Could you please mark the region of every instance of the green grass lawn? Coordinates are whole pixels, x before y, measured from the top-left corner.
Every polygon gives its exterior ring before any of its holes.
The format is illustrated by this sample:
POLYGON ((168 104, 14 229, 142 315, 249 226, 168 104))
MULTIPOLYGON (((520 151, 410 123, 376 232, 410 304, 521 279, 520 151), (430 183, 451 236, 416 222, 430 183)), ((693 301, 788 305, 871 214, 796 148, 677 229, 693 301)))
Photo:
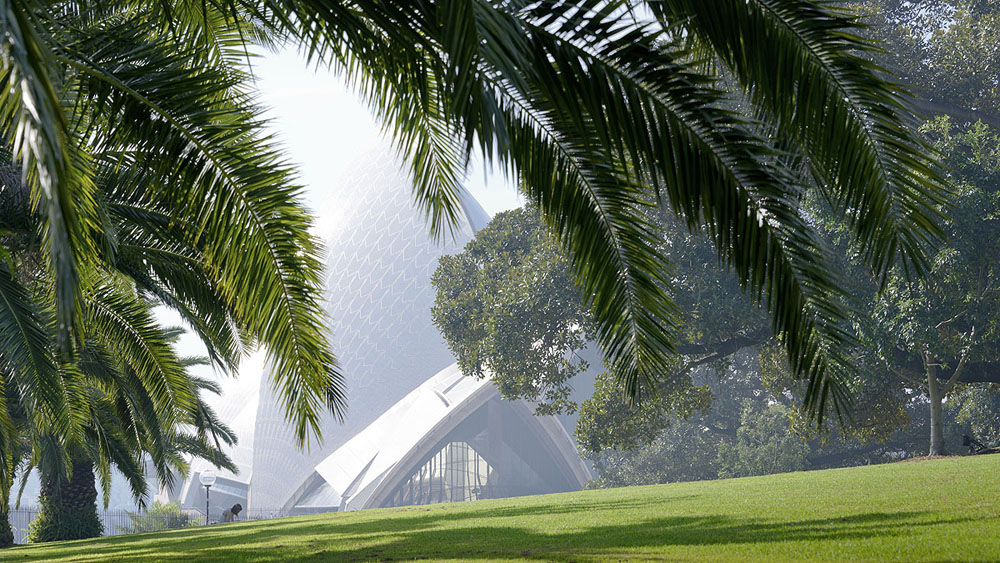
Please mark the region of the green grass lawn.
POLYGON ((501 500, 377 510, 211 526, 203 528, 15 548, 0 552, 4 561, 389 561, 419 559, 446 561, 634 561, 789 559, 834 560, 1000 560, 1000 454, 726 480, 605 490, 501 500))

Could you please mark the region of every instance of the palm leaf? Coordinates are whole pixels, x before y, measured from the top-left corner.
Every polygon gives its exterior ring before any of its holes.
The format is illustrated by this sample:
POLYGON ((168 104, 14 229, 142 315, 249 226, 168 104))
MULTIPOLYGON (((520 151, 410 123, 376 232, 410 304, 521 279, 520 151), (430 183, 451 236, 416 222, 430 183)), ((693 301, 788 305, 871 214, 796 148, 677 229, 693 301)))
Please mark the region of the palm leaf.
POLYGON ((186 242, 198 248, 241 325, 267 347, 274 370, 272 374, 290 419, 294 419, 297 439, 302 443, 318 433, 320 412, 329 409, 339 414, 343 407, 342 383, 326 339, 322 311, 318 304, 320 267, 318 243, 308 234, 309 220, 297 203, 299 188, 290 182, 290 173, 259 131, 262 125, 254 118, 249 101, 233 92, 232 81, 222 73, 192 70, 193 55, 159 41, 148 42, 125 27, 101 37, 102 50, 65 62, 92 78, 78 103, 89 104, 90 111, 118 124, 112 137, 105 139, 101 150, 129 156, 131 166, 144 168, 155 185, 171 185, 171 190, 159 190, 157 203, 192 218, 193 229, 185 232, 186 242))
POLYGON ((60 376, 59 369, 52 354, 51 322, 27 290, 13 275, 6 262, 0 261, 0 352, 0 369, 5 375, 4 393, 14 396, 20 408, 27 409, 31 414, 32 425, 37 428, 54 427, 69 433, 71 424, 70 407, 64 394, 66 381, 60 376))
POLYGON ((163 426, 170 427, 173 422, 173 412, 194 408, 194 393, 184 369, 172 346, 172 339, 155 320, 150 306, 114 283, 99 283, 85 296, 89 332, 102 347, 110 351, 112 357, 121 364, 121 371, 132 373, 142 381, 142 389, 149 391, 163 426))
POLYGON ((720 5, 688 0, 649 3, 652 10, 668 22, 685 21, 685 27, 707 44, 739 81, 752 101, 801 146, 820 181, 818 186, 852 224, 868 260, 877 274, 884 276, 900 256, 907 271, 926 272, 928 252, 943 236, 938 224, 940 206, 945 203, 948 190, 929 155, 934 153, 907 127, 915 122, 905 106, 902 87, 877 77, 881 70, 864 57, 875 48, 856 34, 861 27, 854 16, 833 4, 792 0, 726 0, 720 5))
POLYGON ((80 310, 79 270, 94 251, 87 246, 86 234, 94 212, 93 189, 87 162, 65 116, 52 73, 56 66, 50 39, 33 3, 14 0, 5 3, 0 11, 0 34, 3 38, 3 65, 0 69, 0 121, 6 145, 13 147, 15 156, 24 164, 24 176, 33 187, 33 198, 42 204, 45 216, 48 253, 54 271, 58 344, 63 357, 68 357, 80 310))

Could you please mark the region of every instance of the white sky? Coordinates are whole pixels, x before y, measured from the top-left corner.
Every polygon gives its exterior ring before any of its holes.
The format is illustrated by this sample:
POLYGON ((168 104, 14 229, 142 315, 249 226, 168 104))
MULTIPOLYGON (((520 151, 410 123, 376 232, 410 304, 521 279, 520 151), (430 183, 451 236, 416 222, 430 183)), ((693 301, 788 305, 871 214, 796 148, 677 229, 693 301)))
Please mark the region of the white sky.
MULTIPOLYGON (((322 239, 331 226, 325 219, 324 209, 336 209, 335 203, 324 205, 328 189, 378 143, 385 143, 380 127, 366 106, 347 89, 340 78, 327 71, 308 68, 303 59, 295 51, 265 56, 254 61, 254 70, 263 105, 269 109, 267 116, 271 121, 271 130, 300 174, 299 182, 306 187, 306 202, 317 216, 317 233, 322 239)), ((523 203, 513 186, 506 182, 501 174, 485 173, 478 162, 470 172, 467 187, 471 193, 491 216, 501 211, 518 207, 523 203)), ((225 378, 221 383, 227 397, 225 401, 208 400, 215 404, 224 418, 230 415, 223 406, 238 406, 257 389, 263 368, 263 355, 259 353, 243 361, 237 379, 225 378)), ((198 338, 189 334, 182 337, 179 348, 183 355, 205 355, 198 338)), ((162 317, 164 323, 179 324, 179 316, 164 310, 162 317)), ((211 371, 206 367, 202 374, 210 377, 211 371)), ((337 354, 350 353, 335 349, 337 354)))
MULTIPOLYGON (((272 130, 300 171, 302 184, 306 185, 309 205, 322 209, 326 189, 362 155, 382 140, 381 129, 366 106, 345 87, 340 78, 325 70, 313 71, 298 54, 290 51, 264 57, 254 63, 254 71, 264 106, 271 108, 267 115, 272 121, 272 130)), ((487 174, 485 178, 482 167, 477 163, 470 172, 467 187, 490 215, 521 206, 519 196, 500 174, 487 174)))

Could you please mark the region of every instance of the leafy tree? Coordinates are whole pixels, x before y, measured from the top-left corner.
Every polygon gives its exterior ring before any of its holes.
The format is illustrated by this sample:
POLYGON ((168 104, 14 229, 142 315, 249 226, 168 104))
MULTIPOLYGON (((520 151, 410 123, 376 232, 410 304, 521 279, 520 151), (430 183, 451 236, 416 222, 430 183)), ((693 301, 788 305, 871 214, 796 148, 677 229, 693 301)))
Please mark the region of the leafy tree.
POLYGON ((717 362, 697 368, 692 375, 694 401, 681 408, 675 403, 652 404, 648 402, 632 408, 622 402, 620 395, 610 394, 609 382, 600 380, 594 396, 583 404, 575 433, 583 454, 595 464, 599 477, 590 486, 614 486, 637 485, 718 478, 720 469, 719 451, 723 444, 735 440, 739 426, 742 403, 757 391, 743 369, 730 369, 752 359, 752 354, 743 353, 735 356, 735 362, 717 362))
POLYGON ((764 475, 774 473, 801 470, 807 467, 810 448, 800 436, 788 432, 788 408, 778 404, 755 409, 753 403, 748 403, 741 412, 741 423, 738 429, 735 443, 723 442, 719 450, 720 464, 719 476, 723 478, 730 477, 764 475))
MULTIPOLYGON (((857 358, 874 377, 895 381, 899 400, 919 403, 929 410, 930 455, 944 454, 948 397, 958 392, 965 402, 972 396, 982 394, 980 405, 990 404, 988 383, 996 381, 998 344, 996 328, 997 296, 994 290, 997 275, 996 246, 997 235, 998 161, 996 127, 1000 125, 1000 93, 988 70, 998 61, 995 46, 1000 35, 1000 10, 994 2, 939 0, 917 4, 892 0, 872 0, 858 4, 873 26, 868 31, 872 38, 886 43, 890 48, 874 56, 880 65, 896 70, 903 80, 916 85, 914 102, 930 118, 921 131, 945 157, 948 179, 956 196, 949 207, 942 209, 951 219, 945 228, 949 242, 932 256, 928 277, 914 282, 897 273, 889 277, 882 294, 871 280, 858 284, 859 308, 875 312, 874 323, 859 325, 863 347, 857 358), (921 389, 919 396, 907 397, 904 389, 921 389)), ((844 266, 855 270, 854 279, 863 278, 864 268, 856 262, 844 266)), ((837 233, 841 227, 828 225, 825 230, 837 233)), ((966 415, 964 423, 973 424, 966 415)))
POLYGON ((914 104, 924 116, 947 115, 956 123, 974 123, 980 120, 993 128, 1000 128, 1000 94, 993 70, 1000 62, 1000 55, 995 48, 1000 32, 1000 12, 994 2, 987 0, 928 0, 917 2, 898 0, 864 0, 853 4, 868 26, 867 36, 885 46, 881 54, 873 54, 880 64, 892 70, 898 78, 912 88, 914 104))
POLYGON ((795 428, 797 400, 783 394, 770 392, 761 380, 756 349, 746 349, 728 359, 698 368, 692 378, 697 387, 705 390, 708 401, 698 409, 686 411, 668 407, 649 408, 644 405, 637 412, 608 402, 599 389, 593 398, 584 403, 576 434, 584 453, 594 464, 600 476, 591 486, 637 485, 765 474, 809 468, 815 444, 810 441, 812 427, 795 428), (608 420, 597 413, 605 410, 617 413, 623 423, 608 420), (640 422, 643 431, 637 432, 634 427, 640 422))
MULTIPOLYGON (((702 367, 694 374, 693 382, 710 390, 711 402, 705 409, 679 413, 666 408, 629 410, 619 403, 614 411, 621 417, 612 421, 593 414, 602 408, 610 411, 613 404, 602 397, 599 389, 593 400, 584 403, 577 429, 578 440, 600 475, 590 487, 639 485, 751 475, 786 471, 884 463, 925 454, 930 415, 921 394, 915 391, 898 398, 897 380, 884 379, 877 373, 858 381, 866 386, 851 390, 867 400, 854 402, 854 420, 818 427, 801 412, 794 388, 785 387, 789 375, 783 371, 779 381, 772 380, 776 373, 767 363, 784 358, 770 345, 761 350, 747 349, 724 362, 702 367)), ((969 422, 945 424, 945 435, 954 440, 969 430, 969 422)), ((949 401, 945 406, 947 420, 956 420, 956 412, 962 408, 960 401, 949 401)), ((971 424, 989 424, 989 417, 978 417, 971 424)))
POLYGON ((948 406, 953 410, 954 421, 963 427, 968 429, 969 433, 987 446, 1000 447, 1000 388, 995 384, 971 384, 960 387, 950 398, 948 406))
POLYGON ((1000 359, 1000 334, 996 320, 1000 314, 1000 264, 997 260, 997 242, 1000 232, 997 214, 1000 209, 1000 161, 996 133, 980 122, 964 130, 954 130, 949 117, 942 117, 928 124, 924 129, 953 166, 953 181, 958 195, 948 224, 949 242, 934 258, 928 278, 913 283, 894 276, 890 277, 885 291, 873 299, 874 324, 865 331, 874 356, 865 361, 878 369, 879 376, 898 379, 900 386, 923 388, 930 412, 930 455, 945 454, 943 403, 962 383, 995 381, 1000 359))
POLYGON ((478 378, 492 377, 502 396, 509 399, 522 398, 536 402, 538 415, 575 411, 576 405, 570 401, 570 380, 591 367, 579 354, 594 337, 592 318, 583 307, 583 300, 573 283, 568 262, 535 213, 527 209, 499 213, 459 254, 442 257, 431 279, 438 292, 431 316, 445 337, 464 374, 478 378))
POLYGON ((586 484, 587 488, 602 488, 717 479, 719 475, 719 465, 718 450, 724 437, 711 432, 705 432, 697 422, 687 419, 679 418, 674 420, 649 443, 635 449, 625 449, 616 447, 606 448, 594 453, 588 453, 587 458, 593 463, 598 477, 586 484))
MULTIPOLYGON (((247 45, 295 42, 313 59, 333 66, 365 96, 393 133, 415 176, 415 198, 440 234, 459 214, 461 183, 471 152, 477 148, 514 175, 568 255, 603 353, 632 398, 666 372, 673 362, 677 308, 664 282, 670 277, 651 210, 667 208, 690 230, 707 234, 742 286, 769 307, 796 374, 810 381, 806 402, 821 414, 848 335, 838 328, 847 311, 840 304, 837 278, 799 204, 803 176, 823 178, 819 188, 845 217, 871 266, 881 275, 900 259, 918 273, 925 269, 927 243, 939 237, 933 210, 944 198, 933 159, 905 125, 909 116, 899 90, 880 78, 860 54, 871 52, 851 14, 806 0, 673 0, 640 4, 603 0, 499 3, 480 1, 326 3, 273 0, 212 0, 196 3, 114 1, 55 4, 16 0, 0 10, 4 91, 0 104, 4 139, 23 168, 47 233, 42 258, 53 277, 53 303, 60 356, 77 353, 88 295, 113 239, 99 237, 110 204, 98 194, 109 164, 128 164, 112 194, 142 193, 128 225, 144 228, 157 220, 170 230, 173 248, 195 263, 218 310, 211 327, 236 324, 240 344, 254 339, 267 347, 275 367, 274 381, 301 443, 317 431, 322 407, 341 408, 342 390, 324 339, 318 297, 319 261, 288 170, 263 136, 243 61, 247 45), (760 120, 744 118, 721 107, 738 95, 760 120), (739 87, 730 95, 719 90, 723 76, 739 87)), ((143 258, 165 249, 142 247, 143 258)))
MULTIPOLYGON (((661 218, 664 251, 677 266, 669 282, 686 321, 679 330, 682 340, 672 368, 675 374, 658 387, 659 393, 636 406, 630 405, 611 373, 599 375, 593 397, 583 402, 575 435, 579 444, 595 464, 601 476, 594 486, 635 484, 685 479, 717 478, 724 467, 732 475, 801 468, 809 448, 800 434, 789 430, 793 402, 780 391, 773 395, 762 384, 756 367, 757 349, 770 341, 766 317, 749 304, 734 281, 727 279, 710 245, 665 216, 661 218), (752 456, 750 423, 740 416, 773 425, 785 423, 775 450, 787 454, 767 465, 752 456), (777 395, 783 402, 780 417, 767 403, 777 395), (705 376, 705 369, 720 375, 705 376)), ((581 301, 568 275, 566 261, 548 238, 534 212, 522 209, 498 214, 460 254, 443 257, 432 279, 438 290, 433 317, 466 374, 492 378, 505 398, 540 401, 539 415, 578 408, 566 402, 574 376, 588 367, 577 355, 586 345, 590 318, 580 307, 581 301)), ((779 382, 784 386, 796 384, 791 380, 779 382)))
MULTIPOLYGON (((538 413, 575 411, 578 406, 568 400, 572 378, 590 367, 581 355, 592 337, 594 322, 570 276, 568 262, 550 238, 536 213, 527 208, 500 213, 459 254, 443 257, 431 280, 438 292, 431 315, 466 375, 492 378, 505 398, 538 401, 538 413)), ((657 385, 658 394, 640 408, 655 412, 669 403, 679 408, 683 402, 689 410, 704 404, 705 396, 690 388, 690 373, 699 366, 724 359, 746 347, 764 343, 770 338, 765 315, 746 301, 735 281, 726 277, 709 242, 689 232, 666 214, 661 220, 663 254, 676 266, 668 282, 685 320, 676 333, 678 353, 669 366, 673 375, 657 385)), ((618 405, 606 411, 613 418, 629 409, 612 374, 600 377, 597 393, 618 405)))
MULTIPOLYGON (((631 485, 882 462, 920 454, 925 444, 919 436, 929 430, 925 398, 868 364, 847 382, 854 398, 850 417, 818 429, 798 408, 804 388, 789 372, 784 356, 768 337, 764 315, 749 304, 716 261, 711 247, 663 218, 664 245, 676 267, 671 286, 684 313, 682 354, 672 368, 691 377, 688 384, 660 388, 661 393, 635 407, 629 404, 610 373, 599 375, 593 397, 581 404, 576 439, 600 474, 592 486, 631 485)), ((566 397, 580 366, 564 367, 584 345, 587 316, 579 311, 577 294, 569 290, 565 260, 546 238, 532 211, 525 209, 498 214, 459 255, 442 258, 433 280, 439 290, 432 316, 467 374, 492 377, 505 397, 537 400, 540 395, 566 397), (562 353, 537 354, 537 342, 560 343, 562 353)), ((845 273, 847 292, 862 299, 877 298, 877 288, 867 271, 854 267, 846 250, 836 264, 845 273)), ((875 348, 857 348, 853 355, 859 361, 872 359, 860 353, 875 348)), ((961 430, 950 428, 949 436, 960 436, 961 430)))
MULTIPOLYGON (((874 313, 870 323, 865 312, 854 317, 860 341, 850 354, 860 368, 843 382, 855 398, 849 418, 825 429, 824 444, 816 445, 810 463, 815 466, 855 463, 873 457, 880 459, 917 454, 914 434, 919 428, 931 435, 931 454, 944 453, 944 436, 960 437, 956 426, 948 423, 950 411, 958 423, 989 438, 988 423, 996 370, 995 297, 995 241, 997 137, 988 123, 996 123, 1000 102, 994 81, 979 69, 988 67, 994 58, 1000 12, 995 3, 946 1, 916 3, 874 0, 858 4, 872 26, 866 31, 871 40, 887 45, 885 52, 873 56, 880 65, 897 70, 904 80, 917 85, 913 102, 925 112, 944 114, 923 126, 922 132, 944 156, 956 197, 943 211, 951 217, 946 227, 948 242, 932 259, 928 277, 914 282, 898 269, 886 278, 875 279, 862 263, 863 250, 851 245, 849 232, 839 220, 836 212, 823 205, 811 207, 813 220, 818 222, 834 253, 846 294, 856 310, 874 313), (946 396, 958 392, 951 406, 945 404, 946 396), (972 61, 980 68, 973 71, 966 66, 972 61)), ((805 392, 790 378, 781 360, 770 355, 765 384, 774 394, 805 392)), ((796 420, 794 424, 802 428, 808 421, 796 420)))

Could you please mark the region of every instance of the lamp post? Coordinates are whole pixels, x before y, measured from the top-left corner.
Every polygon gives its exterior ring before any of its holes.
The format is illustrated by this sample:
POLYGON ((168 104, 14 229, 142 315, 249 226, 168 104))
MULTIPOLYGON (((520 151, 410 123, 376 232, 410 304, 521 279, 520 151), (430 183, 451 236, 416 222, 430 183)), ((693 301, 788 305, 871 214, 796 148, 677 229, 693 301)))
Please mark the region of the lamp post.
POLYGON ((200 473, 199 477, 200 483, 206 487, 206 511, 205 524, 208 525, 209 521, 209 494, 210 488, 216 481, 216 474, 214 470, 208 469, 200 473))

